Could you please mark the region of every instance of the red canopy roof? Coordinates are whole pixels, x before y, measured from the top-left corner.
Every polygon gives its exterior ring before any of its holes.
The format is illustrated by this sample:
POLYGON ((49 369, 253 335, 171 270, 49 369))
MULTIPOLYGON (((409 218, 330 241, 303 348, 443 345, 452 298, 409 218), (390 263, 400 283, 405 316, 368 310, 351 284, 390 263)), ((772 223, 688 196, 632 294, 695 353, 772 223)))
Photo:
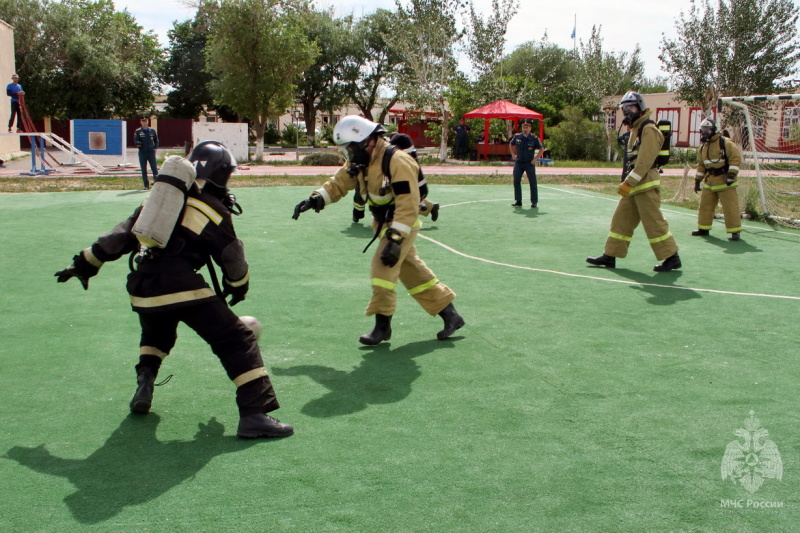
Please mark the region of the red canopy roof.
POLYGON ((517 119, 526 118, 535 119, 544 119, 542 114, 507 101, 500 100, 469 112, 463 115, 467 119, 480 118, 517 119))

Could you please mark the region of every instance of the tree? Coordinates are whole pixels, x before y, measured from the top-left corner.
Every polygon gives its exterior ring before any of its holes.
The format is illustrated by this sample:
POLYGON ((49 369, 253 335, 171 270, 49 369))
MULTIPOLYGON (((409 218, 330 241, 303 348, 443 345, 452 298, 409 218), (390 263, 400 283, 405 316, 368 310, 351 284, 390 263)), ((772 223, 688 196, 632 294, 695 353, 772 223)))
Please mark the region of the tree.
POLYGON ((681 99, 709 111, 719 96, 730 96, 772 93, 781 79, 790 77, 798 71, 797 64, 800 59, 800 42, 798 38, 798 15, 800 8, 791 0, 718 0, 716 11, 709 0, 701 0, 701 7, 693 0, 688 16, 682 12, 675 24, 679 35, 675 40, 663 38, 660 58, 668 71, 681 99))
POLYGON ((207 69, 215 78, 211 85, 211 91, 218 103, 224 103, 252 121, 256 137, 256 160, 263 159, 263 138, 268 121, 279 117, 292 105, 296 87, 295 83, 315 59, 318 52, 317 47, 306 38, 303 31, 300 11, 306 7, 295 2, 286 5, 268 0, 223 0, 217 13, 214 32, 210 37, 206 51, 207 69))
POLYGON ((389 43, 387 36, 396 29, 398 18, 396 14, 379 8, 374 13, 367 15, 350 26, 349 49, 342 66, 343 92, 359 109, 366 118, 373 120, 373 110, 377 105, 382 90, 388 91, 391 96, 381 110, 377 122, 383 123, 389 110, 400 98, 397 82, 398 75, 403 66, 403 59, 396 49, 389 43))
POLYGON ((469 15, 467 27, 467 38, 466 51, 471 60, 473 69, 480 77, 491 74, 496 64, 501 60, 505 46, 507 28, 509 22, 517 12, 519 7, 519 0, 492 0, 492 12, 485 21, 482 14, 476 12, 472 2, 469 6, 469 15))
POLYGON ((640 58, 640 50, 637 44, 632 53, 622 52, 608 52, 603 49, 603 40, 601 36, 601 27, 593 26, 590 39, 585 45, 581 40, 579 51, 577 76, 573 81, 576 85, 576 91, 588 105, 584 105, 584 110, 588 113, 599 113, 602 97, 609 95, 621 94, 633 88, 636 83, 642 81, 644 72, 644 64, 640 58))
POLYGON ((310 145, 315 142, 317 108, 331 111, 344 103, 345 97, 340 83, 342 69, 348 50, 348 32, 346 28, 347 20, 338 20, 334 18, 332 9, 321 11, 311 11, 304 18, 305 35, 309 41, 316 44, 320 52, 315 61, 306 69, 298 83, 298 99, 302 107, 306 125, 306 134, 310 145))
POLYGON ((175 22, 168 34, 170 42, 169 57, 164 66, 163 80, 175 88, 167 94, 167 113, 176 118, 197 118, 205 109, 213 106, 214 101, 210 91, 210 86, 213 76, 206 71, 205 49, 211 32, 214 15, 218 7, 215 2, 204 2, 199 7, 194 19, 181 22, 175 22))
POLYGON ((560 113, 566 105, 579 105, 582 97, 577 93, 574 80, 578 74, 578 65, 574 54, 550 42, 546 35, 541 40, 528 42, 519 46, 501 61, 495 69, 494 78, 497 82, 492 82, 494 99, 504 99, 540 112, 544 115, 548 126, 554 126, 561 120, 560 113))
POLYGON ((388 37, 390 43, 405 60, 406 68, 402 75, 401 86, 406 99, 420 110, 429 107, 436 111, 442 118, 442 125, 439 157, 444 161, 447 156, 448 113, 445 94, 450 81, 455 74, 457 65, 454 55, 454 47, 464 34, 456 28, 456 20, 461 5, 458 0, 407 0, 409 5, 403 5, 402 0, 395 0, 399 19, 396 26, 388 37))
POLYGON ((5 21, 15 27, 15 47, 18 69, 29 97, 26 103, 33 117, 108 118, 115 116, 129 116, 151 107, 158 79, 157 75, 163 53, 153 32, 144 32, 127 11, 115 12, 112 0, 67 0, 52 3, 41 0, 0 0, 0 11, 5 21))
POLYGON ((604 158, 607 141, 607 133, 604 124, 592 121, 586 118, 582 110, 577 107, 570 106, 562 110, 565 118, 559 125, 550 130, 548 146, 551 151, 553 157, 561 159, 576 160, 594 160, 604 158))

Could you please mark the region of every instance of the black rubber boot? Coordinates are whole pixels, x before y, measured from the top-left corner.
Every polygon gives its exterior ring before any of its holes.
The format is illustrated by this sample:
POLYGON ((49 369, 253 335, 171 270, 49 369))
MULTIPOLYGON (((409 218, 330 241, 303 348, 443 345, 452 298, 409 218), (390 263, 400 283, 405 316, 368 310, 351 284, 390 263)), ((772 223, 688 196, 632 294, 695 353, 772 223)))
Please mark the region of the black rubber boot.
POLYGON ((149 367, 141 367, 138 371, 137 378, 138 386, 134 396, 130 403, 130 411, 137 414, 146 414, 150 411, 154 390, 156 375, 149 367))
POLYGON ((586 262, 596 266, 604 266, 608 268, 615 268, 615 257, 610 256, 603 254, 596 257, 590 257, 586 258, 586 262))
POLYGON ((431 209, 431 213, 430 214, 431 220, 435 222, 436 221, 438 220, 440 206, 438 203, 434 203, 431 209))
POLYGON ((682 264, 677 251, 676 253, 664 260, 661 265, 657 265, 652 269, 657 272, 668 272, 677 269, 681 268, 682 264))
POLYGON ((295 433, 292 425, 282 423, 269 415, 258 413, 259 414, 242 415, 240 419, 237 432, 237 436, 243 438, 274 438, 287 437, 295 433))
POLYGON ((703 229, 697 229, 690 234, 693 236, 708 236, 709 234, 709 230, 703 229))
POLYGON ((452 303, 451 303, 438 314, 440 315, 444 321, 444 329, 437 333, 437 340, 443 340, 449 337, 457 330, 465 325, 465 321, 457 311, 452 303))
POLYGON ((374 329, 370 332, 360 337, 359 340, 362 344, 369 345, 376 345, 385 340, 386 341, 390 340, 392 332, 391 327, 391 315, 387 315, 375 314, 376 321, 374 329))
POLYGON ((733 232, 735 233, 731 233, 730 236, 729 240, 732 241, 739 241, 740 239, 740 232, 733 232))

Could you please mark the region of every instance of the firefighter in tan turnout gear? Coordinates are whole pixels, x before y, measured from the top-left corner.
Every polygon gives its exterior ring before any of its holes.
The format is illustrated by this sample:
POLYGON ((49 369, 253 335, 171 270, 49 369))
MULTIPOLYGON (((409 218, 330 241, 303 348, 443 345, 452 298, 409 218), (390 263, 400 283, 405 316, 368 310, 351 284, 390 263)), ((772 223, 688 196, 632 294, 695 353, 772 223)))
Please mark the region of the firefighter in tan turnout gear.
POLYGON ((698 214, 698 229, 692 232, 692 236, 708 236, 711 229, 715 210, 718 204, 722 205, 726 229, 731 241, 740 241, 741 225, 741 215, 739 206, 737 188, 738 184, 737 179, 742 159, 741 150, 734 142, 718 131, 714 119, 705 118, 700 125, 701 142, 697 158, 698 163, 695 181, 695 192, 701 192, 701 182, 703 183, 698 214))
POLYGON ((585 259, 592 265, 615 268, 617 258, 625 258, 635 229, 641 222, 655 256, 662 263, 653 267, 655 272, 668 272, 681 267, 677 244, 661 211, 660 182, 656 160, 662 148, 664 137, 653 121, 641 95, 629 90, 619 103, 625 117, 623 122, 631 125, 631 134, 627 145, 628 161, 628 172, 617 191, 621 198, 612 218, 610 232, 602 255, 585 259))
POLYGON ((391 319, 395 311, 397 297, 395 289, 399 279, 411 296, 431 315, 440 315, 444 321, 444 328, 436 334, 439 341, 448 338, 466 323, 453 306, 455 294, 448 286, 440 282, 433 273, 418 256, 414 243, 421 225, 418 217, 420 200, 418 181, 418 164, 409 154, 390 145, 382 136, 386 131, 381 125, 352 114, 341 119, 334 128, 334 139, 344 153, 347 163, 319 189, 295 207, 293 218, 297 219, 302 212, 312 209, 319 213, 326 205, 340 201, 351 189, 358 191, 373 215, 373 227, 376 239, 380 238, 371 263, 372 296, 364 314, 376 317, 374 329, 359 339, 362 344, 375 345, 391 338, 391 319))

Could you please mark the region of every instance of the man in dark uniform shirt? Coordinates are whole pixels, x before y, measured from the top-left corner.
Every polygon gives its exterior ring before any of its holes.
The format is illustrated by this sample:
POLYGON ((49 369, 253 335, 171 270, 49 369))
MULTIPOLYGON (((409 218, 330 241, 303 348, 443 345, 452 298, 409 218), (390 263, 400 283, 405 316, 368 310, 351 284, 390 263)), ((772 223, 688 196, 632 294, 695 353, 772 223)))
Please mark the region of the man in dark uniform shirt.
POLYGON ((534 161, 535 161, 537 154, 543 147, 538 137, 532 134, 532 122, 527 120, 522 123, 522 132, 513 136, 509 144, 512 157, 514 161, 513 177, 514 193, 515 201, 512 207, 522 207, 522 201, 521 182, 523 173, 527 174, 529 182, 530 190, 531 208, 537 208, 538 204, 538 192, 534 161))
POLYGON ((147 174, 147 164, 149 163, 154 181, 158 174, 156 152, 159 146, 159 141, 157 133, 154 129, 149 127, 149 119, 143 116, 140 120, 141 127, 136 130, 134 134, 134 144, 140 149, 138 153, 142 176, 143 185, 145 190, 149 189, 149 184, 147 174))
POLYGON ((471 129, 466 123, 465 119, 461 118, 459 123, 451 129, 456 134, 455 141, 454 155, 455 159, 467 159, 467 136, 471 129))

